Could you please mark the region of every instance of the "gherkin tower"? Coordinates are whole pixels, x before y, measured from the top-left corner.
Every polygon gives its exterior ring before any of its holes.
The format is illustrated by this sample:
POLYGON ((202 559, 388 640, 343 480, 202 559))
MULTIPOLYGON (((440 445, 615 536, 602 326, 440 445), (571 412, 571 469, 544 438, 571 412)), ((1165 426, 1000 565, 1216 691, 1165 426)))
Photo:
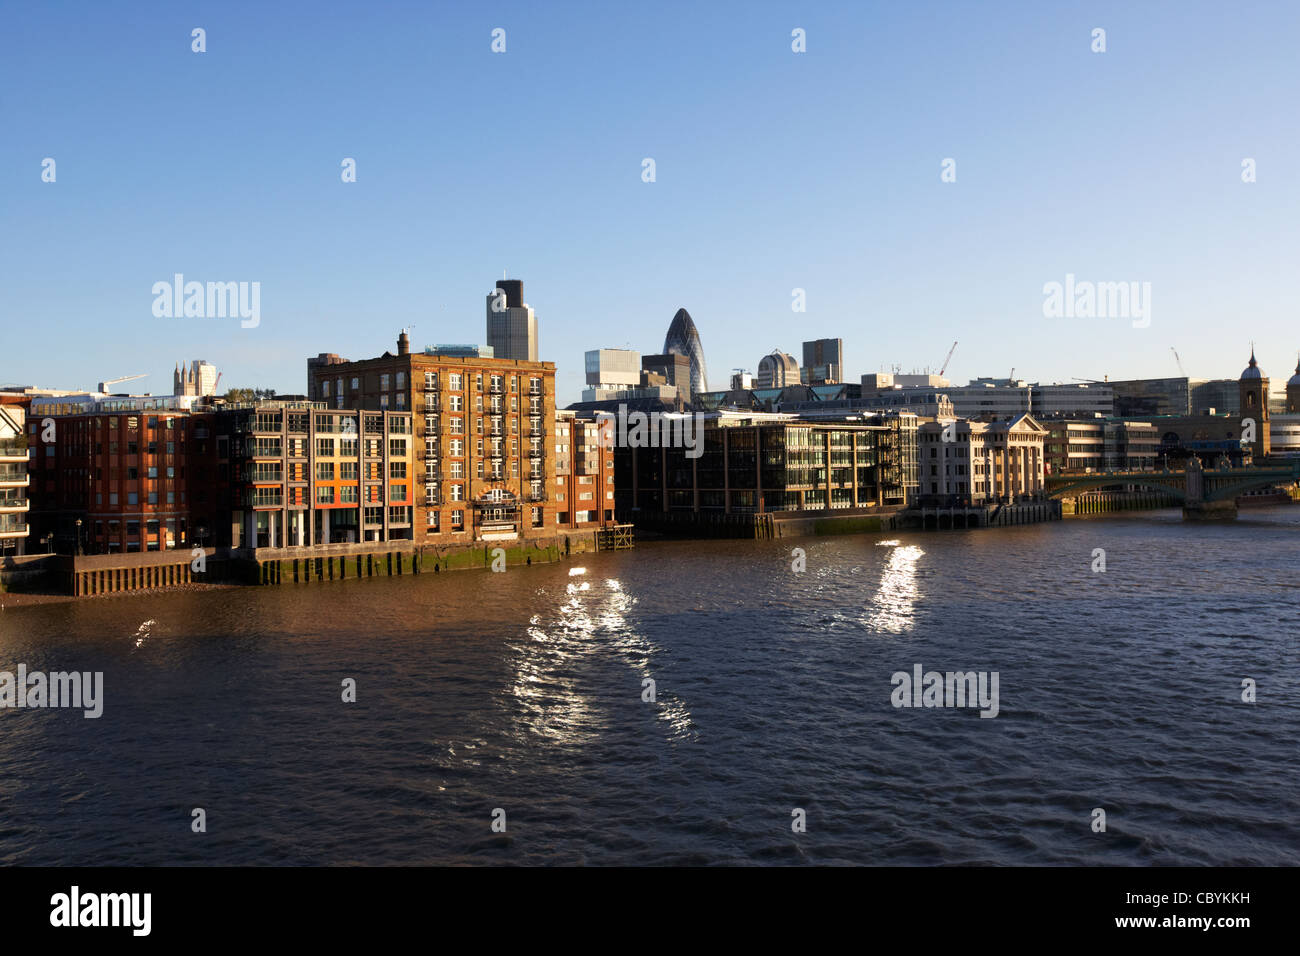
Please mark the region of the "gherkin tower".
POLYGON ((690 379, 692 396, 708 391, 705 358, 698 330, 687 311, 681 307, 674 316, 667 333, 663 349, 663 353, 682 355, 690 360, 690 379))

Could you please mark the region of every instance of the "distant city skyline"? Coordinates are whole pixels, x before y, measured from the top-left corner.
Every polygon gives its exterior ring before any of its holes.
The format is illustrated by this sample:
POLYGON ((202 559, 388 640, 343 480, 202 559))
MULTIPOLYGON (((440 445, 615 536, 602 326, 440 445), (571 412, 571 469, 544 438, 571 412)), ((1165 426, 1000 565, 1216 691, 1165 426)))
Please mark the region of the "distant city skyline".
POLYGON ((1184 4, 1172 18, 1162 9, 1098 3, 1086 11, 1026 4, 989 8, 745 6, 745 16, 683 4, 608 10, 504 4, 489 11, 399 5, 374 11, 361 24, 284 7, 202 8, 179 21, 169 5, 141 3, 129 23, 110 8, 15 7, 0 41, 7 147, 0 157, 6 328, 21 327, 26 343, 0 357, 0 381, 70 389, 146 372, 138 390, 166 395, 176 354, 204 358, 226 373, 221 384, 302 392, 304 358, 325 350, 356 358, 387 347, 393 328, 410 327, 419 342, 482 340, 482 302, 503 269, 527 282, 539 324, 540 360, 555 362, 561 403, 579 399, 589 348, 659 349, 666 323, 683 306, 697 325, 716 390, 774 348, 797 355, 802 341, 826 336, 845 340, 847 382, 871 371, 937 369, 951 341, 961 341, 946 374, 955 382, 1009 373, 1044 382, 1177 376, 1173 347, 1191 378, 1235 378, 1252 342, 1275 387, 1296 367, 1300 189, 1292 175, 1300 139, 1288 116, 1297 91, 1291 45, 1300 11, 1284 5, 1184 4), (154 318, 152 286, 179 273, 200 282, 260 282, 260 323, 248 329, 232 318, 154 318), (1148 327, 1119 318, 1045 318, 1044 287, 1073 276, 1083 283, 1150 283, 1148 327), (192 27, 207 30, 207 52, 191 52, 192 27), (491 30, 506 29, 507 52, 491 53, 491 30), (794 28, 806 30, 807 53, 791 51, 794 28), (1108 31, 1105 53, 1090 49, 1096 27, 1108 31), (354 159, 356 182, 341 181, 340 164, 354 159), (55 182, 42 181, 44 159, 57 162, 55 182))

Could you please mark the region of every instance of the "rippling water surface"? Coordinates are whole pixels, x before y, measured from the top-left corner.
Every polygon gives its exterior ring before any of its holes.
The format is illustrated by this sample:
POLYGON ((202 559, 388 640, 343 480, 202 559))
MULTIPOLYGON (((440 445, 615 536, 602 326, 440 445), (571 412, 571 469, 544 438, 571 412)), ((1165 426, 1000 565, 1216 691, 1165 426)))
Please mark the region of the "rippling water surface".
POLYGON ((105 671, 105 714, 96 721, 68 711, 0 711, 0 862, 13 864, 879 863, 1300 864, 1300 508, 1244 511, 1238 523, 1214 527, 1184 524, 1176 511, 973 532, 659 544, 496 574, 482 572, 111 598, 0 611, 0 669, 105 671), (1000 672, 1000 715, 982 720, 976 710, 893 708, 891 674, 923 668, 1000 672), (208 833, 190 833, 192 808, 206 809, 208 833), (1240 702, 1244 677, 1258 681, 1258 704, 1240 702), (807 810, 807 833, 791 832, 791 808, 807 810), (791 572, 791 547, 806 549, 807 572, 791 572), (1093 807, 1108 812, 1107 833, 1091 832, 1093 807), (341 681, 357 680, 357 703, 341 703, 341 681), (506 811, 507 833, 490 831, 493 809, 506 811), (1107 573, 1090 571, 1097 547, 1106 549, 1107 573), (642 701, 644 678, 655 680, 656 701, 642 701))

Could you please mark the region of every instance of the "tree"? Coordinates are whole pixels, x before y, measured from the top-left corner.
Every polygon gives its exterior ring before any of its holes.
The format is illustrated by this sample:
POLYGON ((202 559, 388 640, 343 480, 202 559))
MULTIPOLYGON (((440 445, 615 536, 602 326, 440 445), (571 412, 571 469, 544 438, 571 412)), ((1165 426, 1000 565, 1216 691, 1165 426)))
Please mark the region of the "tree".
POLYGON ((274 399, 276 392, 271 388, 258 388, 235 387, 228 390, 224 397, 228 403, 245 403, 260 400, 274 399))

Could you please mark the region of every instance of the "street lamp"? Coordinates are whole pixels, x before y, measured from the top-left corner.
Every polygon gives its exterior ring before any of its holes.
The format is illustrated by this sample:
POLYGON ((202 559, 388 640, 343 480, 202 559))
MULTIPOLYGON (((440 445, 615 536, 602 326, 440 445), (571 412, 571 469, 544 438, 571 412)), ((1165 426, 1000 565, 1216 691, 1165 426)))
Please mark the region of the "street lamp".
POLYGON ((79 518, 75 520, 76 530, 76 545, 74 553, 77 555, 82 555, 82 542, 81 533, 82 519, 79 518))

